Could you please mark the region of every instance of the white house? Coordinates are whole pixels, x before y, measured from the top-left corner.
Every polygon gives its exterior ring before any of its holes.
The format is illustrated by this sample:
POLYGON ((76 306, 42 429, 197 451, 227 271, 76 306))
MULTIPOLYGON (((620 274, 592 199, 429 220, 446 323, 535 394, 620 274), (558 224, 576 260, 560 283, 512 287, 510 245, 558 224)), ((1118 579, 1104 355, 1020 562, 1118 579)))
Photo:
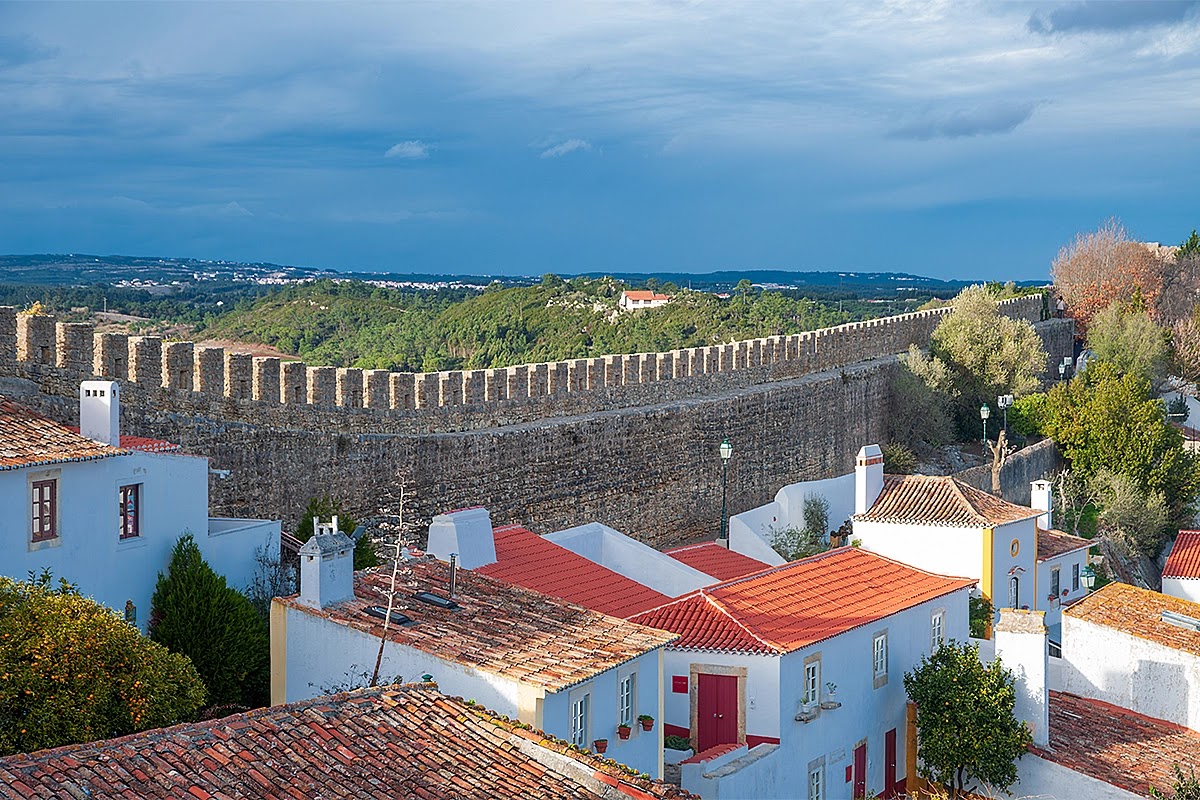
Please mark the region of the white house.
POLYGON ((628 290, 623 292, 619 301, 619 307, 623 310, 628 311, 661 307, 671 301, 671 296, 647 290, 628 290))
POLYGON ((120 434, 120 387, 116 382, 86 381, 80 388, 81 434, 0 396, 0 507, 8 511, 0 517, 0 574, 19 580, 48 568, 55 576, 77 584, 81 592, 123 613, 145 630, 157 576, 167 568, 172 548, 183 533, 192 533, 207 562, 237 588, 249 583, 257 568, 256 549, 276 558, 279 552, 280 522, 208 517, 208 459, 180 454, 178 444, 120 434))
MULTIPOLYGON (((608 756, 634 769, 660 778, 662 771, 662 727, 654 721, 650 731, 642 730, 638 717, 661 719, 662 648, 677 637, 425 557, 403 563, 382 656, 380 675, 388 682, 432 678, 444 692, 479 702, 486 707, 585 748, 595 749, 597 740, 606 739, 608 756), (630 725, 629 738, 621 739, 618 725, 630 725)), ((349 685, 365 685, 373 672, 381 642, 391 580, 390 568, 352 571, 353 545, 345 534, 321 532, 301 548, 301 594, 273 601, 271 616, 272 703, 300 701, 349 685)), ((476 556, 467 548, 463 558, 470 564, 476 556)))
POLYGON ((1179 531, 1163 570, 1162 579, 1162 592, 1171 596, 1200 603, 1200 531, 1179 531))
POLYGON ((968 640, 968 594, 975 580, 934 575, 859 548, 846 547, 699 590, 633 617, 634 621, 680 635, 666 650, 665 733, 690 737, 698 753, 683 764, 683 786, 708 798, 824 798, 889 796, 903 789, 909 769, 903 675, 946 639, 968 640))

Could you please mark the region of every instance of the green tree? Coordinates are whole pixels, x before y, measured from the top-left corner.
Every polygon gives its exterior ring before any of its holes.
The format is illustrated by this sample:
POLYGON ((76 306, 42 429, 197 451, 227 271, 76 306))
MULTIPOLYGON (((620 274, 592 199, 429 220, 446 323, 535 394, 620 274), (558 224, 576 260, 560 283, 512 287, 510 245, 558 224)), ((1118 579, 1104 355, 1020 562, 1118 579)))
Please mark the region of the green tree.
POLYGON ((1197 778, 1194 768, 1189 766, 1189 771, 1186 775, 1178 763, 1173 764, 1174 779, 1171 794, 1167 795, 1160 792, 1155 788, 1151 786, 1150 797, 1159 800, 1200 800, 1200 778, 1197 778))
POLYGON ((1128 307, 1122 303, 1113 303, 1094 316, 1087 332, 1088 346, 1099 360, 1109 363, 1120 373, 1131 373, 1146 380, 1153 386, 1157 386, 1166 378, 1170 360, 1170 332, 1157 325, 1143 309, 1128 307))
POLYGON ((1200 235, 1198 235, 1197 230, 1193 229, 1189 237, 1179 244, 1179 248, 1175 254, 1177 260, 1180 259, 1200 255, 1200 235))
POLYGON ((982 664, 975 645, 947 642, 904 676, 904 686, 909 698, 917 704, 917 718, 919 771, 922 776, 954 792, 962 792, 970 779, 1007 790, 1017 779, 1016 761, 1033 741, 1028 727, 1013 716, 1016 696, 1013 676, 997 659, 988 665, 982 664))
POLYGON ((65 582, 53 587, 47 574, 23 583, 0 576, 0 756, 123 735, 192 719, 205 702, 205 687, 188 657, 173 653, 143 636, 115 612, 79 594, 65 582))
POLYGON ((829 503, 825 497, 819 494, 805 497, 802 508, 803 527, 791 525, 778 529, 770 529, 771 546, 782 556, 790 561, 801 559, 829 550, 828 525, 828 517, 829 503))
POLYGON ((270 659, 268 627, 255 611, 249 599, 233 588, 207 564, 190 534, 186 534, 177 541, 166 575, 160 574, 152 600, 150 637, 174 652, 186 655, 191 659, 205 684, 211 704, 256 707, 268 703, 270 659))
POLYGON ((1163 494, 1158 491, 1148 491, 1141 489, 1131 477, 1103 469, 1089 481, 1092 496, 1096 497, 1099 505, 1099 517, 1106 530, 1116 535, 1133 551, 1151 558, 1158 557, 1165 545, 1171 532, 1168 509, 1163 494))
MULTIPOLYGON (((313 523, 314 518, 326 521, 337 515, 339 530, 350 535, 357 529, 357 522, 350 514, 344 511, 340 503, 329 495, 311 498, 300 519, 295 535, 301 542, 307 542, 314 532, 313 523)), ((369 535, 365 533, 355 542, 354 561, 354 569, 358 570, 378 566, 378 558, 369 535)))

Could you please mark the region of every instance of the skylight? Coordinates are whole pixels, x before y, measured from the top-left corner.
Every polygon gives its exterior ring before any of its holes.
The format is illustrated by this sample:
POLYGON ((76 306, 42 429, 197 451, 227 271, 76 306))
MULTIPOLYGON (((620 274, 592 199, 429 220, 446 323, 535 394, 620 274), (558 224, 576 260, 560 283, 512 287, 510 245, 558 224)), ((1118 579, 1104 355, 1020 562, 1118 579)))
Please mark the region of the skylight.
POLYGON ((447 610, 454 610, 460 607, 458 603, 451 599, 426 591, 418 591, 411 596, 418 601, 438 607, 447 610))
MULTIPOLYGON (((388 618, 388 613, 386 608, 379 606, 371 606, 364 609, 364 613, 368 615, 382 620, 388 618)), ((399 625, 403 625, 412 623, 411 618, 397 611, 393 611, 390 616, 390 621, 394 624, 399 625)))

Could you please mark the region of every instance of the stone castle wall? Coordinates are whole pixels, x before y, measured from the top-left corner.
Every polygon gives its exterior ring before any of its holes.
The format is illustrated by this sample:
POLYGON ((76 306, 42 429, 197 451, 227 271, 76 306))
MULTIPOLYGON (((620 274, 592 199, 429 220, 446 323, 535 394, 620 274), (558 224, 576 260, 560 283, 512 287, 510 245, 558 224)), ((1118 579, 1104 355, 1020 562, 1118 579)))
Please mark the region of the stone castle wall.
MULTIPOLYGON (((418 374, 305 365, 160 339, 94 332, 89 324, 65 323, 0 307, 0 394, 8 394, 65 422, 77 422, 78 381, 95 376, 123 382, 122 430, 176 441, 233 475, 212 483, 213 509, 223 514, 278 517, 293 525, 308 498, 325 493, 344 499, 360 517, 394 509, 398 482, 405 480, 410 490, 409 517, 419 521, 454 506, 487 505, 498 522, 523 522, 543 532, 595 519, 659 545, 717 531, 720 503, 718 444, 728 435, 735 448, 729 487, 731 514, 766 502, 782 484, 845 472, 860 444, 882 438, 895 354, 923 344, 946 310, 920 312, 802 334, 662 353, 616 356, 486 370, 418 374)), ((1071 321, 1046 321, 1037 324, 1054 361, 1071 350, 1071 321)), ((1004 313, 1037 322, 1043 313, 1040 296, 1004 302, 1004 313)))

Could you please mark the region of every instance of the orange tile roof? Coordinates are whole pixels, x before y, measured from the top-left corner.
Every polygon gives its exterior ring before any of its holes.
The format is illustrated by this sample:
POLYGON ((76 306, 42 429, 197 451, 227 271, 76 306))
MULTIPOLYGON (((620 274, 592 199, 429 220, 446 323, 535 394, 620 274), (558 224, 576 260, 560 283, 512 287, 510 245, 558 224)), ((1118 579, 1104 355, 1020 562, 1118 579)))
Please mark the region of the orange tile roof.
POLYGON ((1200 531, 1180 530, 1163 570, 1163 577, 1200 579, 1200 531))
POLYGON ((1188 765, 1200 765, 1200 734, 1176 724, 1142 715, 1114 705, 1065 693, 1050 691, 1049 749, 1031 748, 1031 752, 1044 759, 1110 784, 1142 797, 1149 797, 1152 786, 1161 792, 1170 790, 1174 782, 1172 764, 1188 765))
POLYGON ((1039 527, 1037 531, 1037 560, 1041 561, 1053 558, 1077 550, 1091 546, 1093 541, 1080 537, 1071 535, 1055 529, 1046 530, 1039 527))
POLYGON ((1127 584, 1121 583, 1110 583, 1086 596, 1063 611, 1064 615, 1111 628, 1171 648, 1200 655, 1200 632, 1163 622, 1160 615, 1166 610, 1200 620, 1200 604, 1127 584))
POLYGON ((285 797, 342 800, 365 798, 421 798, 425 800, 489 800, 502 797, 556 800, 598 800, 611 792, 650 800, 694 797, 679 788, 640 777, 599 757, 572 751, 566 744, 508 722, 486 711, 424 685, 368 689, 252 711, 218 719, 152 730, 120 738, 0 758, 0 800, 36 798, 91 798, 95 800, 274 800, 285 797))
MULTIPOLYGON (((167 441, 144 437, 120 434, 120 448, 145 452, 176 452, 181 450, 181 445, 167 441)), ((79 426, 65 426, 74 433, 79 433, 79 426)))
MULTIPOLYGON (((409 597, 417 589, 448 595, 449 566, 431 558, 406 562, 400 581, 417 587, 402 590, 393 609, 415 620, 415 625, 389 628, 389 640, 476 669, 556 691, 580 682, 675 640, 673 635, 609 616, 472 571, 460 570, 455 598, 462 608, 450 612, 409 597)), ((354 573, 355 600, 318 610, 298 603, 294 596, 279 602, 316 616, 321 616, 379 637, 382 633, 381 620, 366 615, 363 609, 375 605, 387 606, 386 592, 390 584, 391 570, 380 567, 354 573)))
POLYGON ((669 301, 671 296, 646 290, 628 290, 623 292, 624 297, 631 300, 644 301, 654 301, 658 300, 665 301, 669 301))
POLYGON ((4 397, 0 397, 0 470, 98 459, 113 456, 127 455, 126 451, 84 437, 66 427, 4 397))
POLYGON ((868 511, 854 516, 854 520, 968 527, 986 527, 1035 517, 1045 512, 1010 503, 962 482, 951 476, 885 475, 883 488, 879 496, 868 511))
POLYGON ((760 571, 770 565, 713 542, 680 547, 664 551, 667 555, 722 582, 760 571))
POLYGON ((783 654, 876 621, 916 605, 976 584, 974 580, 932 574, 859 548, 844 547, 732 581, 704 588, 667 604, 632 617, 632 621, 671 631, 682 637, 671 648, 783 654))
POLYGON ((668 601, 669 597, 542 537, 521 526, 496 527, 493 532, 498 562, 478 568, 476 572, 574 603, 598 612, 623 618, 668 601))

